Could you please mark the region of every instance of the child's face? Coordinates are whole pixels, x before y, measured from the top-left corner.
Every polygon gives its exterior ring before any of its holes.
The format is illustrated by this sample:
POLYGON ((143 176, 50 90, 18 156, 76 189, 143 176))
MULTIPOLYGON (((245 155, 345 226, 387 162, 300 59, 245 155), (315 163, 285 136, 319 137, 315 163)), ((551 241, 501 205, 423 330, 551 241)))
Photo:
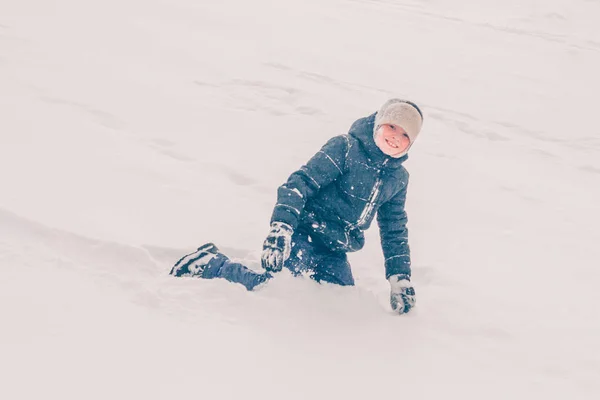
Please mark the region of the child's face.
POLYGON ((402 127, 391 124, 383 124, 378 128, 376 138, 376 144, 385 155, 394 156, 404 153, 410 145, 410 140, 408 135, 402 127))

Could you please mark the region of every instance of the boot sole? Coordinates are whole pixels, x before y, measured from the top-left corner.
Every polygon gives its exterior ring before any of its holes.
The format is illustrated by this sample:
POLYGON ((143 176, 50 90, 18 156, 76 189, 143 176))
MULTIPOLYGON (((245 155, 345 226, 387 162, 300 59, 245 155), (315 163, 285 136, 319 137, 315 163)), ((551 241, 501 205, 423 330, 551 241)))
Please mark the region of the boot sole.
POLYGON ((198 248, 197 250, 184 256, 179 260, 175 264, 170 273, 171 275, 180 276, 190 274, 189 267, 191 264, 195 262, 209 254, 218 254, 219 250, 213 243, 206 243, 198 248))

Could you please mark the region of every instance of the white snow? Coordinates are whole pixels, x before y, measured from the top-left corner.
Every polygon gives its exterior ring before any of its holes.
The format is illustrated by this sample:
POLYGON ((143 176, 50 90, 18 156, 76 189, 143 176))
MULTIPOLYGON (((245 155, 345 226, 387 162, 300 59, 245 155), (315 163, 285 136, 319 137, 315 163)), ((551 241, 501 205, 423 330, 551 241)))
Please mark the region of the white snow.
POLYGON ((600 2, 580 0, 520 1, 310 0, 289 2, 226 0, 106 0, 101 2, 21 0, 0 2, 0 399, 171 399, 184 398, 331 399, 400 398, 413 399, 600 399, 600 233, 600 135, 597 122, 600 60, 600 2), (205 242, 214 241, 224 252, 256 269, 278 186, 334 135, 346 133, 353 121, 378 109, 390 97, 408 98, 422 106, 426 123, 406 165, 411 174, 407 205, 417 301, 415 312, 401 317, 391 313, 376 226, 368 232, 366 249, 350 256, 357 285, 351 288, 322 285, 284 273, 255 293, 221 280, 175 279, 166 275, 175 261, 205 242))

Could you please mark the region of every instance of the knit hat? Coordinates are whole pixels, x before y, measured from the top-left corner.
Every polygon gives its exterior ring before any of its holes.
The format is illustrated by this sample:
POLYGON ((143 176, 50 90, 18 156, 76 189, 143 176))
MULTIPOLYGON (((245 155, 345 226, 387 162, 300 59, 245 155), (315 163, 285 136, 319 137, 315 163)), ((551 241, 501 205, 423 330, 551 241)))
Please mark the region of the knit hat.
POLYGON ((374 128, 374 138, 379 127, 384 124, 393 124, 402 127, 409 136, 411 145, 414 143, 421 129, 423 121, 423 116, 421 111, 416 104, 406 100, 396 99, 391 99, 386 102, 376 114, 374 128))

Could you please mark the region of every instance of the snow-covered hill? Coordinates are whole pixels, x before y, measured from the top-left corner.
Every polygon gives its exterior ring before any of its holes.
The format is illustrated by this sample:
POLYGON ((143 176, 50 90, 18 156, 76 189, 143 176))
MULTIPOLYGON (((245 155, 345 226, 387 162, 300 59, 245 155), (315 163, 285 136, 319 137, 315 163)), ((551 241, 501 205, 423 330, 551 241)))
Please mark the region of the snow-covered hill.
POLYGON ((258 1, 228 0, 4 1, 0 8, 0 399, 171 399, 175 398, 344 399, 387 398, 426 399, 595 399, 600 397, 599 231, 600 221, 600 131, 596 124, 600 61, 599 1, 346 0, 258 1), (331 136, 346 132, 353 121, 374 111, 389 97, 406 97, 423 106, 425 127, 406 164, 411 174, 408 209, 418 307, 403 318, 391 314, 376 226, 368 232, 366 249, 350 256, 358 286, 342 289, 283 274, 256 293, 221 280, 172 279, 166 273, 179 256, 208 240, 256 268, 278 186, 331 136))

